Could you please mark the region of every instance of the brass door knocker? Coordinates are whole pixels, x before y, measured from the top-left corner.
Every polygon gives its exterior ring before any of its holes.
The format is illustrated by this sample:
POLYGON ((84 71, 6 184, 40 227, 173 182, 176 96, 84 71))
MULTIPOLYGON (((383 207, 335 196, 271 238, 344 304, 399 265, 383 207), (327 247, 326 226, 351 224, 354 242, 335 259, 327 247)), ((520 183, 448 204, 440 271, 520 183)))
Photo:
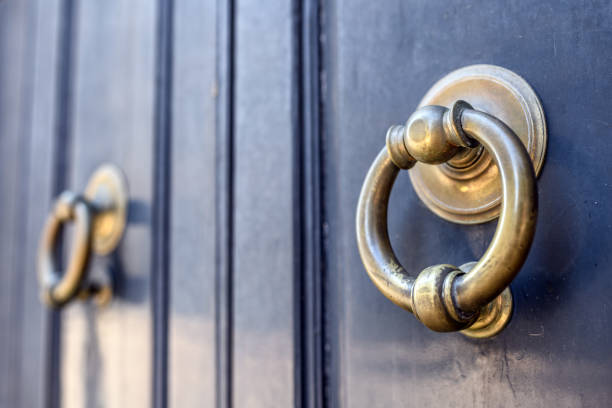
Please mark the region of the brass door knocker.
POLYGON ((510 71, 490 65, 476 65, 455 71, 434 85, 404 126, 392 126, 387 133, 386 146, 378 155, 368 172, 359 197, 356 220, 357 240, 361 258, 370 277, 379 290, 394 303, 411 312, 430 329, 441 332, 460 331, 469 337, 486 338, 499 333, 510 320, 512 313, 512 296, 509 286, 525 261, 534 236, 537 214, 536 172, 541 169, 546 143, 546 129, 543 112, 537 96, 524 80, 510 71), (493 240, 481 259, 458 267, 446 264, 427 267, 415 279, 403 268, 392 250, 387 229, 387 210, 391 189, 400 169, 411 169, 411 180, 420 198, 435 213, 450 221, 462 223, 475 223, 487 221, 499 215, 498 225, 493 240))
POLYGON ((93 174, 83 196, 67 191, 59 195, 50 214, 47 219, 41 237, 38 259, 38 272, 42 301, 50 307, 60 307, 76 297, 86 298, 93 295, 98 304, 106 304, 112 296, 112 284, 110 280, 100 284, 86 281, 86 273, 91 251, 99 255, 107 255, 116 248, 124 232, 127 214, 127 185, 122 172, 114 165, 103 165, 93 174), (73 242, 65 273, 59 271, 56 255, 59 233, 64 224, 70 221, 75 223, 73 242))

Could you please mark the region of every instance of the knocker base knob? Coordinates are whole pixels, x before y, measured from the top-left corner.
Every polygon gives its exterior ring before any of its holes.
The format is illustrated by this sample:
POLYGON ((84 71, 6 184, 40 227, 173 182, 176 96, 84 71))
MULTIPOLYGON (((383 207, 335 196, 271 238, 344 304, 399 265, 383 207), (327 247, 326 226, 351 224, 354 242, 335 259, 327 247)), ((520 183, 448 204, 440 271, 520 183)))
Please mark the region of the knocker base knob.
POLYGON ((465 336, 473 338, 489 338, 494 336, 504 329, 511 319, 513 308, 513 301, 511 292, 509 287, 477 313, 470 315, 466 315, 456 308, 452 299, 451 289, 453 280, 459 275, 469 272, 477 262, 469 262, 458 268, 452 265, 444 264, 432 266, 423 270, 415 280, 412 295, 413 311, 418 320, 430 329, 439 332, 461 331, 465 336))
POLYGON ((453 307, 449 289, 452 284, 452 280, 461 272, 454 265, 442 264, 429 267, 425 269, 419 274, 414 283, 412 295, 413 311, 418 320, 433 331, 444 332, 458 331, 466 328, 470 326, 478 316, 477 315, 461 317, 453 307))

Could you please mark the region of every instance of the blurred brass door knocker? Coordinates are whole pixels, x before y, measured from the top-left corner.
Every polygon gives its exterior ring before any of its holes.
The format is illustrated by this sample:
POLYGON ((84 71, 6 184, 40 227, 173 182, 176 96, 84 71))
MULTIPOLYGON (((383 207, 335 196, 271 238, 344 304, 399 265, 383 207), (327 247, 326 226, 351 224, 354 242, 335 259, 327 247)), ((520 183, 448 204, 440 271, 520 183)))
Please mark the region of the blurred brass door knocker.
POLYGON ((38 274, 43 302, 52 307, 61 307, 77 296, 84 298, 93 295, 98 304, 107 303, 112 296, 112 282, 107 282, 101 285, 86 281, 86 273, 91 251, 99 255, 107 255, 116 248, 124 232, 127 214, 127 185, 123 174, 116 166, 106 164, 98 168, 92 176, 83 195, 78 195, 68 190, 59 195, 45 224, 40 243, 38 259, 38 274), (69 253, 66 272, 60 273, 56 256, 59 233, 64 224, 72 220, 75 224, 72 248, 69 253))
POLYGON ((356 221, 357 240, 361 258, 370 277, 378 289, 395 304, 411 312, 430 329, 441 332, 460 331, 469 337, 486 338, 499 333, 511 319, 513 303, 509 285, 525 261, 534 236, 537 214, 536 176, 542 166, 546 145, 546 128, 543 110, 535 93, 521 77, 503 68, 489 65, 475 65, 454 71, 435 84, 423 99, 418 110, 411 115, 405 126, 392 126, 387 132, 386 147, 381 150, 367 173, 359 198, 356 221), (449 221, 467 224, 481 223, 499 216, 496 232, 482 259, 459 266, 444 264, 427 267, 415 279, 401 266, 392 249, 387 230, 387 210, 391 189, 400 169, 409 170, 413 185, 421 200, 436 214, 449 221))

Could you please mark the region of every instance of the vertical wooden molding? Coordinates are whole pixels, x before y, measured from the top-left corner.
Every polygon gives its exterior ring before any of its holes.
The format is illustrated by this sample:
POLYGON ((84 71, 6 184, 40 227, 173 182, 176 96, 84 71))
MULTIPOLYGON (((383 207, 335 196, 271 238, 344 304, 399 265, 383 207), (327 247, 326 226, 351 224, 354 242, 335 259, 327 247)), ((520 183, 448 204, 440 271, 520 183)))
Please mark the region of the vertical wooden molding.
POLYGON ((172 106, 173 10, 173 0, 158 0, 158 11, 156 57, 156 75, 154 123, 155 142, 154 153, 153 185, 152 264, 152 292, 153 334, 153 407, 158 408, 166 408, 168 395, 167 389, 168 367, 168 291, 170 256, 169 244, 170 240, 171 150, 172 106))
POLYGON ((294 198, 296 273, 295 278, 296 288, 295 292, 296 328, 295 334, 296 354, 296 407, 312 408, 324 406, 323 384, 324 370, 323 280, 322 213, 322 177, 320 107, 320 37, 319 4, 318 0, 294 0, 295 36, 294 87, 295 183, 296 188, 294 198))
POLYGON ((334 42, 333 20, 335 16, 336 1, 325 2, 321 0, 316 0, 318 5, 316 18, 318 30, 313 37, 317 45, 317 65, 318 97, 316 101, 318 114, 317 129, 319 136, 318 156, 319 170, 318 179, 320 183, 319 188, 320 217, 319 221, 320 229, 319 241, 320 253, 320 269, 321 273, 319 285, 320 291, 320 361, 320 393, 321 407, 328 407, 337 406, 336 391, 332 371, 336 364, 331 357, 333 345, 337 340, 337 333, 329 326, 332 319, 329 306, 332 300, 329 270, 337 273, 337 268, 330 264, 331 253, 333 249, 329 239, 330 219, 330 209, 328 205, 330 198, 330 174, 334 174, 334 168, 332 167, 329 136, 329 119, 326 115, 328 106, 331 102, 329 85, 330 69, 330 62, 329 47, 334 42))
POLYGON ((233 130, 234 116, 234 7, 234 0, 218 0, 217 7, 216 85, 217 89, 216 126, 216 167, 215 242, 215 260, 216 268, 215 297, 216 373, 216 408, 232 408, 232 403, 233 297, 233 263, 232 259, 234 230, 233 214, 234 210, 234 177, 233 173, 234 163, 234 134, 233 130))
POLYGON ((305 103, 304 98, 308 84, 305 80, 303 46, 304 23, 303 14, 304 0, 292 0, 292 35, 291 50, 292 54, 291 85, 292 152, 291 169, 292 174, 293 262, 293 304, 294 380, 294 406, 298 408, 307 407, 309 376, 309 366, 308 355, 310 339, 308 315, 310 297, 308 284, 310 274, 306 265, 308 254, 308 221, 310 214, 306 210, 310 207, 304 200, 308 181, 305 177, 308 171, 304 155, 308 153, 307 140, 308 135, 304 130, 305 103))

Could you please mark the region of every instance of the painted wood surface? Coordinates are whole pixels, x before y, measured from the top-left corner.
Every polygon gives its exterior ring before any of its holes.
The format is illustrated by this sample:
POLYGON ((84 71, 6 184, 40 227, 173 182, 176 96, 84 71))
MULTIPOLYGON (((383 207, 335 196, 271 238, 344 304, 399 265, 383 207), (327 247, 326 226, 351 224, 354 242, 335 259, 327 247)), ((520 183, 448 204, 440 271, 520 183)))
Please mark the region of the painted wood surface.
POLYGON ((217 41, 216 23, 217 13, 215 1, 186 1, 175 3, 174 15, 171 172, 171 184, 170 267, 169 271, 170 281, 168 372, 169 406, 214 406, 216 398, 216 354, 215 343, 216 321, 216 260, 215 256, 216 152, 216 113, 218 88, 216 73, 217 41))
MULTIPOLYGON (((326 7, 325 69, 329 86, 325 99, 328 192, 326 201, 329 224, 328 280, 332 374, 332 405, 351 407, 444 406, 468 407, 479 406, 606 406, 612 397, 608 379, 612 371, 612 358, 605 350, 611 339, 608 292, 612 282, 608 269, 612 247, 609 207, 612 195, 608 180, 612 170, 608 100, 612 92, 610 62, 612 9, 599 2, 576 4, 541 1, 451 3, 438 1, 376 3, 338 0, 326 7), (485 341, 471 341, 457 334, 432 333, 408 313, 393 305, 372 285, 361 264, 355 240, 354 213, 361 185, 370 164, 382 146, 388 126, 405 122, 431 85, 451 70, 475 63, 497 64, 523 75, 541 97, 548 123, 549 143, 543 171, 538 182, 540 208, 536 237, 528 259, 512 286, 516 306, 512 322, 498 337, 485 341)), ((401 173, 390 197, 389 230, 392 245, 408 271, 415 273, 430 265, 445 263, 457 265, 478 259, 488 247, 496 222, 478 226, 462 226, 446 222, 429 212, 416 196, 406 175, 401 173)))
MULTIPOLYGON (((609 27, 612 15, 607 3, 503 2, 454 3, 430 1, 376 3, 358 0, 272 2, 224 1, 40 1, 0 0, 0 259, 5 267, 0 276, 0 406, 30 407, 217 406, 384 407, 407 406, 606 406, 611 397, 607 379, 612 369, 607 293, 612 283, 606 270, 611 247, 608 207, 612 199, 606 176, 611 174, 607 100, 611 92, 609 27), (359 260, 354 233, 354 210, 366 170, 383 143, 387 126, 405 121, 432 83, 452 69, 475 63, 499 64, 524 76, 540 95, 547 115, 550 139, 546 163, 539 181, 540 217, 535 243, 527 263, 513 285, 517 305, 512 323, 503 334, 487 342, 468 341, 460 336, 431 333, 407 313, 390 304, 369 281, 359 260), (118 278, 115 301, 105 310, 79 301, 56 314, 39 305, 35 266, 39 233, 53 197, 66 187, 80 192, 92 171, 106 160, 123 167, 130 185, 130 217, 126 235, 115 256, 92 263, 93 272, 112 266, 118 278)), ((469 227, 450 224, 429 213, 414 194, 407 177, 400 177, 392 195, 389 225, 393 246, 409 271, 442 262, 460 264, 482 256, 495 228, 494 223, 469 227)))
POLYGON ((116 278, 116 297, 107 308, 101 309, 90 303, 75 302, 62 310, 61 335, 61 406, 67 407, 102 406, 106 407, 147 406, 152 405, 152 387, 151 380, 153 353, 151 290, 152 280, 152 238, 151 226, 154 156, 154 121, 156 26, 156 4, 148 1, 129 2, 121 1, 83 1, 74 4, 73 52, 70 100, 69 137, 64 146, 67 151, 67 169, 69 188, 82 191, 90 175, 103 162, 113 162, 124 171, 129 184, 130 201, 128 227, 116 254, 112 258, 93 263, 92 268, 112 268, 116 278))
POLYGON ((291 2, 278 2, 264 5, 246 1, 237 1, 235 7, 234 140, 234 198, 233 295, 233 354, 232 381, 234 406, 254 406, 285 407, 293 404, 295 391, 294 376, 295 353, 294 328, 296 324, 294 311, 295 253, 294 195, 296 187, 293 173, 295 133, 293 120, 294 98, 292 86, 293 70, 292 39, 293 29, 291 2))
POLYGON ((51 358, 47 352, 46 332, 49 315, 40 303, 35 264, 40 230, 51 202, 53 190, 52 154, 55 140, 57 59, 60 17, 58 1, 27 2, 8 1, 0 3, 0 116, 0 256, 3 264, 0 287, 0 406, 42 407, 49 397, 45 392, 51 358))

